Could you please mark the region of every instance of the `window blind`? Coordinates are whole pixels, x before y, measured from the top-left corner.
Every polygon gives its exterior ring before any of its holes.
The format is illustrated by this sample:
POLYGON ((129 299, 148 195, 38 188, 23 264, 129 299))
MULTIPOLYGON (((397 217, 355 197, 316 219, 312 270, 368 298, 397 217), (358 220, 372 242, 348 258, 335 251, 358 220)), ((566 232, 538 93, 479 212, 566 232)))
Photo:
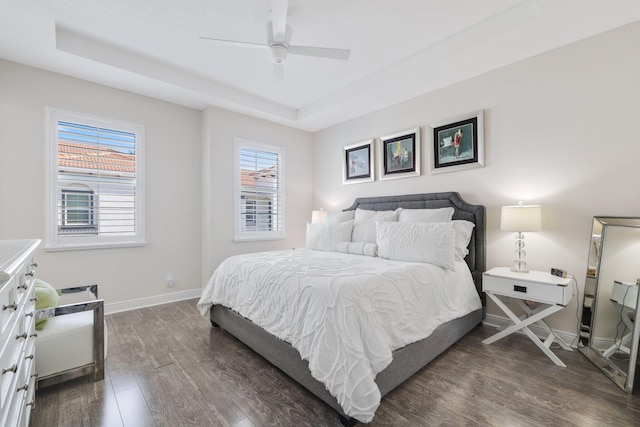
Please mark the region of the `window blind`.
POLYGON ((136 155, 137 147, 136 134, 117 130, 63 121, 57 121, 57 212, 58 236, 78 235, 134 235, 136 231, 136 202, 137 192, 136 155))
POLYGON ((240 190, 240 232, 275 232, 282 231, 284 227, 283 220, 283 205, 281 171, 281 156, 279 152, 265 150, 249 146, 241 146, 239 152, 240 190))

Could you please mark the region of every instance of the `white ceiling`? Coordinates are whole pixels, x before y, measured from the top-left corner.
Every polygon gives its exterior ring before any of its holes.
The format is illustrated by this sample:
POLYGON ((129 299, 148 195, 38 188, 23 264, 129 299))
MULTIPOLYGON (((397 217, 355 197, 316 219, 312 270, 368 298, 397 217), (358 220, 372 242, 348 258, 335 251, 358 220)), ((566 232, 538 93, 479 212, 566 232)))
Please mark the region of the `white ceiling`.
POLYGON ((293 29, 292 44, 351 49, 349 61, 289 55, 286 61, 284 82, 274 80, 269 50, 224 45, 204 40, 200 36, 264 43, 270 14, 270 0, 0 0, 0 57, 9 60, 200 109, 210 106, 220 107, 310 131, 316 131, 526 58, 640 19, 640 0, 355 0, 289 1, 288 23, 293 29))

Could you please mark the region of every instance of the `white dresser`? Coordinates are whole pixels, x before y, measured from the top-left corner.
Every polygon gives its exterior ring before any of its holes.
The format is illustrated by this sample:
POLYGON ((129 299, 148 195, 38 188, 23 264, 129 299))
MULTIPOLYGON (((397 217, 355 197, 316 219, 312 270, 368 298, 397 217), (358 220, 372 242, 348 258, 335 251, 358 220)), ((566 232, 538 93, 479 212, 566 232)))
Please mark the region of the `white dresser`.
POLYGON ((36 266, 35 251, 41 241, 37 239, 31 240, 0 240, 0 427, 28 426, 31 408, 33 407, 36 375, 34 371, 35 335, 35 302, 34 279, 36 266))

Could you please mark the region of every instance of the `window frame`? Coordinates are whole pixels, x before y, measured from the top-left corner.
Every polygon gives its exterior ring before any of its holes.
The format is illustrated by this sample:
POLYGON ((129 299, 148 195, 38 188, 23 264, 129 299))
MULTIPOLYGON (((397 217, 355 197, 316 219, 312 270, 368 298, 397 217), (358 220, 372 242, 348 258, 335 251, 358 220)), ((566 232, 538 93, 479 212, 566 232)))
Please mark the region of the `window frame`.
MULTIPOLYGON (((280 240, 285 239, 286 235, 285 231, 286 227, 285 202, 285 149, 281 146, 257 141, 245 138, 235 137, 234 140, 234 231, 233 242, 240 242, 261 241, 272 240, 280 240), (242 148, 257 150, 273 153, 279 155, 278 168, 278 188, 277 193, 279 201, 278 205, 280 211, 276 213, 279 218, 279 230, 260 231, 248 230, 242 230, 243 220, 242 216, 243 212, 243 189, 241 181, 240 152, 242 148)), ((258 212, 253 213, 254 222, 258 222, 258 212)))
MULTIPOLYGON (((51 251, 76 250, 141 246, 146 246, 145 233, 145 129, 143 125, 75 112, 53 107, 45 107, 45 229, 44 250, 51 251), (135 134, 136 138, 135 159, 135 199, 134 210, 135 232, 127 235, 86 234, 75 236, 71 234, 64 235, 59 233, 58 216, 59 212, 57 204, 58 197, 64 191, 77 191, 82 187, 63 178, 59 183, 58 168, 58 122, 68 122, 74 124, 110 129, 135 134)), ((93 192, 95 216, 93 220, 97 229, 99 226, 99 214, 97 210, 99 202, 99 191, 84 183, 79 183, 87 190, 93 192)))

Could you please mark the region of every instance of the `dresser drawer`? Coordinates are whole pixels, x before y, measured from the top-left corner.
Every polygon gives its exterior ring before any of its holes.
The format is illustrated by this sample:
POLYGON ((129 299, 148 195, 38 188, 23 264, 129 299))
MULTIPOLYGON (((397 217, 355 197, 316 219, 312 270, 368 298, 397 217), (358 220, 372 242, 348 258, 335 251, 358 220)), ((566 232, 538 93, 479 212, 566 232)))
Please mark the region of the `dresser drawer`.
POLYGON ((570 302, 573 294, 573 290, 571 286, 562 286, 555 284, 542 283, 523 280, 512 278, 497 277, 485 274, 483 280, 483 290, 491 292, 496 294, 525 300, 529 300, 549 304, 555 304, 565 306, 570 302))
POLYGON ((18 317, 17 290, 16 282, 18 277, 14 276, 9 280, 1 285, 0 292, 0 352, 8 340, 8 336, 18 317))
POLYGON ((9 332, 10 334, 0 355, 0 399, 4 404, 11 401, 17 384, 21 375, 22 361, 25 339, 17 337, 22 335, 24 326, 23 322, 15 322, 9 332))

